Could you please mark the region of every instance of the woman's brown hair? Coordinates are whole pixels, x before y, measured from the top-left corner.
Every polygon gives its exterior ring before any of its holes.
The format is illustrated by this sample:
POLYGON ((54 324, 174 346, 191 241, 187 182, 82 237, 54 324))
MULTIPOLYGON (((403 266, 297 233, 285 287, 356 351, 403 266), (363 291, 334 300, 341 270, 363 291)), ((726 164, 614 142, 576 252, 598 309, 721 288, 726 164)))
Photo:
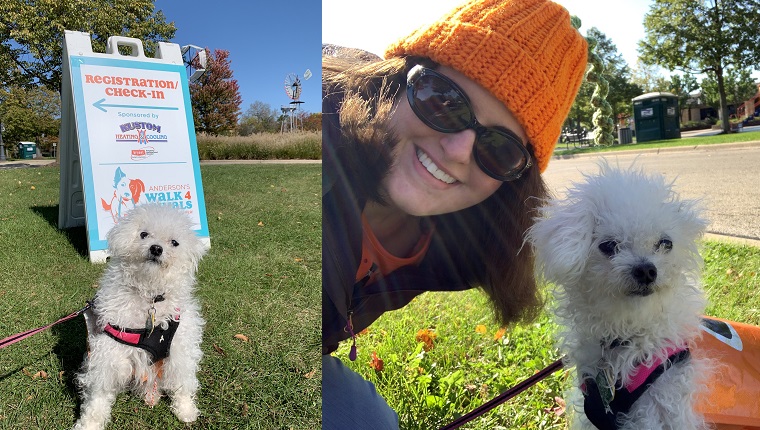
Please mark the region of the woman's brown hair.
MULTIPOLYGON (((479 204, 456 212, 431 217, 435 222, 437 248, 447 250, 439 264, 450 265, 449 269, 441 272, 454 272, 469 285, 482 287, 491 299, 498 321, 502 324, 535 318, 543 303, 534 277, 532 250, 530 246, 523 247, 523 235, 533 223, 536 208, 547 195, 547 189, 535 165, 517 180, 503 183, 495 193, 479 204)), ((338 112, 340 120, 340 140, 337 153, 343 171, 340 176, 351 179, 354 192, 362 198, 383 203, 384 199, 380 185, 392 162, 391 154, 396 141, 389 123, 395 104, 404 93, 408 69, 418 64, 433 68, 438 65, 427 58, 417 57, 393 58, 374 62, 355 58, 323 57, 323 95, 327 104, 338 112)), ((532 146, 528 143, 528 150, 533 155, 532 146)))

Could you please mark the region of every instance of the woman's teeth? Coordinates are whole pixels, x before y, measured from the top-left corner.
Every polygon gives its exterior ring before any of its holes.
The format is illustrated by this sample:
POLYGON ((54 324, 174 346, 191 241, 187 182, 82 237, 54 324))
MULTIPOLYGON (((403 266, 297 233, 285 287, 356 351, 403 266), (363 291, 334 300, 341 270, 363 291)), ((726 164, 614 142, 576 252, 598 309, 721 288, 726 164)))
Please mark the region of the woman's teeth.
POLYGON ((417 149, 416 152, 418 158, 421 163, 431 175, 432 175, 437 179, 448 184, 453 184, 457 180, 438 168, 434 162, 423 152, 419 149, 417 149))

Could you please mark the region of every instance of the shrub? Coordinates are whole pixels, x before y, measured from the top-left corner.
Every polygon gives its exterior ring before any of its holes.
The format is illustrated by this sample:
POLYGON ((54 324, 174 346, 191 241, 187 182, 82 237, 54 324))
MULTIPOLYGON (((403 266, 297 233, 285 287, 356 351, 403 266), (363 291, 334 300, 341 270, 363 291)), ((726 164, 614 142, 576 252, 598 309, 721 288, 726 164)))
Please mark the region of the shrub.
POLYGON ((321 132, 310 132, 280 133, 264 133, 245 136, 214 136, 203 134, 197 136, 198 152, 200 160, 228 160, 233 159, 254 160, 283 159, 305 159, 316 160, 321 159, 321 132))

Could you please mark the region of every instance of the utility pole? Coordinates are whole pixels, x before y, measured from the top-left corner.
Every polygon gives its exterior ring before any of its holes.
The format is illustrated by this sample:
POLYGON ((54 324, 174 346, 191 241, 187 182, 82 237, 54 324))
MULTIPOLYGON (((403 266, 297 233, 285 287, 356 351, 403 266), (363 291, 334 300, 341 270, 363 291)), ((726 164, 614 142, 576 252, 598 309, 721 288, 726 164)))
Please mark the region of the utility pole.
POLYGON ((2 133, 4 132, 4 127, 2 123, 2 119, 0 119, 0 161, 6 161, 5 150, 2 137, 2 133))

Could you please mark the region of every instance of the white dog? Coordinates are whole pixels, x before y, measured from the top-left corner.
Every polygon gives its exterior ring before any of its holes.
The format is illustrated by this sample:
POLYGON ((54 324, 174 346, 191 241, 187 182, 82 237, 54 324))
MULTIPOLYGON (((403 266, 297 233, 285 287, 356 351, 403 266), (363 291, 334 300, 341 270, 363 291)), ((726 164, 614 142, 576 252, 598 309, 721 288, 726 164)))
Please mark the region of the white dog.
POLYGON ((602 161, 599 176, 586 175, 586 181, 569 189, 567 199, 548 201, 526 239, 534 246, 537 266, 547 280, 558 285, 556 315, 561 328, 560 345, 569 366, 576 366, 578 385, 572 400, 578 413, 573 427, 608 429, 659 429, 686 430, 706 428, 703 418, 694 411, 694 400, 702 385, 698 377, 710 367, 701 359, 691 356, 689 348, 700 332, 699 325, 705 302, 699 283, 701 262, 696 245, 706 226, 695 201, 681 200, 661 175, 648 176, 641 170, 615 168, 602 161))
POLYGON ((83 401, 80 418, 74 429, 103 429, 110 419, 112 405, 118 393, 129 389, 143 397, 149 406, 155 405, 163 393, 172 399, 171 409, 181 422, 194 422, 200 414, 194 399, 199 386, 196 374, 202 354, 200 347, 204 322, 201 316, 199 303, 193 296, 196 268, 207 248, 193 230, 191 220, 175 208, 153 204, 136 206, 109 231, 107 236, 110 259, 93 302, 92 312, 87 317, 89 351, 77 380, 82 390, 83 401))

